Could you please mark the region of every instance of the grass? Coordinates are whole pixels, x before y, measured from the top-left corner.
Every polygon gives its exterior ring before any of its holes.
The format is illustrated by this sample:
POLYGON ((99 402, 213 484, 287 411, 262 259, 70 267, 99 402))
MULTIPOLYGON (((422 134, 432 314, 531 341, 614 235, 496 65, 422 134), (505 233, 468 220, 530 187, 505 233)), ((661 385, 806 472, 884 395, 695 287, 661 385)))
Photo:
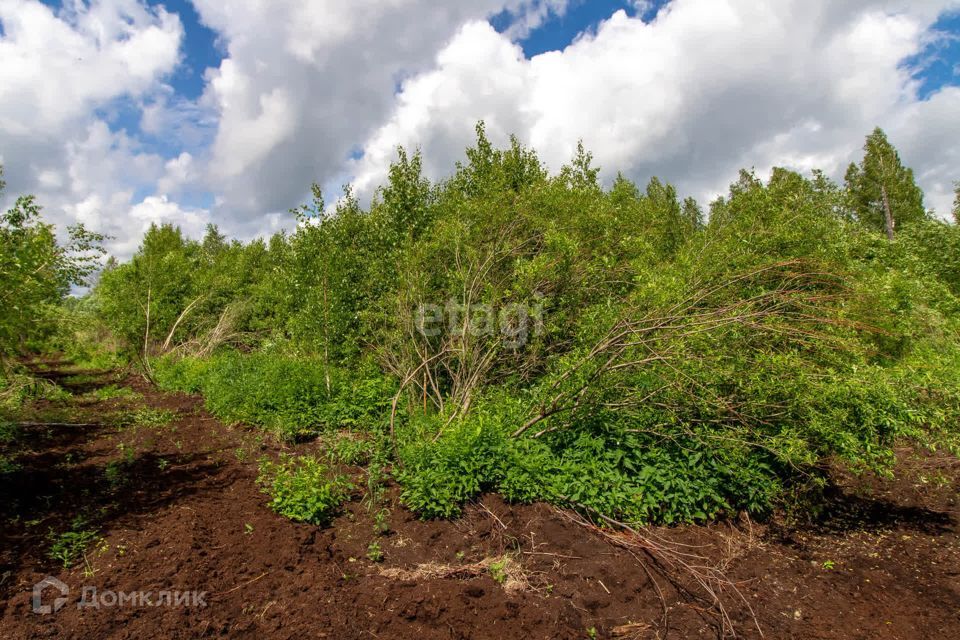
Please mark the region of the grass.
POLYGON ((146 407, 131 411, 122 411, 116 414, 118 423, 124 427, 141 427, 151 429, 159 429, 169 425, 178 417, 176 412, 164 409, 157 409, 149 407, 146 407))
POLYGON ((116 385, 108 385, 85 394, 85 396, 99 401, 120 400, 128 400, 133 401, 142 399, 143 395, 129 388, 116 385))
POLYGON ((89 374, 76 374, 65 377, 62 381, 64 385, 76 386, 99 383, 101 376, 89 374))

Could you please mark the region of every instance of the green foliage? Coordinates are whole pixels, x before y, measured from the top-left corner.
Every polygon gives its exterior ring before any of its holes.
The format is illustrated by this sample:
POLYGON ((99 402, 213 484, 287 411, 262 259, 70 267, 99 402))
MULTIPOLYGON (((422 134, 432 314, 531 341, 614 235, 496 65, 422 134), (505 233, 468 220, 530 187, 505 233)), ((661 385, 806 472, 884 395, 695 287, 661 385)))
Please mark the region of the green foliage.
POLYGON ((133 425, 140 427, 151 428, 156 428, 165 427, 175 420, 177 416, 175 412, 163 409, 155 409, 147 407, 148 408, 142 408, 134 412, 131 416, 133 425))
POLYGON ((955 184, 955 198, 953 206, 953 215, 955 224, 960 225, 960 181, 955 184))
POLYGON ((101 401, 118 400, 135 400, 142 399, 143 395, 127 387, 122 387, 115 385, 109 385, 95 390, 91 392, 91 396, 101 401))
MULTIPOLYGON (((83 285, 95 269, 103 252, 101 245, 104 236, 87 231, 81 224, 67 229, 67 242, 62 246, 58 241, 55 227, 43 221, 40 207, 33 196, 20 196, 12 208, 0 216, 0 357, 23 352, 27 342, 38 333, 49 330, 49 324, 38 320, 48 317, 50 306, 61 302, 73 285, 83 285)), ((0 194, 5 184, 0 180, 0 194)))
POLYGON ((90 527, 84 517, 79 516, 72 521, 70 530, 57 534, 51 532, 48 538, 51 544, 48 554, 50 558, 61 563, 64 568, 69 568, 84 558, 85 551, 90 545, 99 540, 100 536, 96 530, 90 527))
POLYGON ((353 489, 346 476, 330 474, 328 468, 313 457, 295 457, 283 456, 279 462, 261 461, 258 481, 266 493, 271 497, 270 506, 275 512, 294 520, 322 526, 329 524, 353 489))
POLYGON ((323 431, 345 427, 363 430, 376 430, 386 419, 392 387, 388 380, 369 370, 359 372, 358 376, 348 375, 345 371, 326 366, 318 359, 292 357, 266 352, 245 355, 234 352, 226 352, 207 360, 165 358, 155 364, 157 380, 165 388, 204 394, 207 408, 215 415, 228 422, 241 422, 266 427, 289 441, 313 436, 323 431))
POLYGON ((885 229, 885 208, 888 204, 897 228, 923 219, 927 216, 923 203, 923 193, 915 182, 913 171, 903 166, 898 153, 888 140, 882 129, 878 128, 867 138, 864 148, 865 156, 860 165, 851 164, 845 176, 852 209, 859 220, 878 230, 885 229))
POLYGON ((326 449, 326 456, 331 463, 354 466, 365 465, 370 463, 376 451, 376 444, 371 440, 351 435, 338 434, 334 437, 324 438, 322 444, 326 449))
MULTIPOLYGON (((401 485, 403 503, 423 517, 453 517, 481 493, 493 490, 518 503, 540 500, 597 511, 630 522, 704 521, 741 510, 761 515, 789 502, 804 504, 803 491, 823 485, 829 463, 887 473, 898 441, 955 449, 960 431, 960 238, 956 227, 929 219, 913 176, 880 129, 868 136, 863 162, 850 168, 843 187, 816 170, 810 177, 776 167, 767 181, 744 170, 726 195, 705 209, 657 177, 640 186, 620 175, 607 187, 583 145, 555 175, 515 139, 497 149, 481 123, 473 146, 447 179, 433 183, 424 177, 422 158, 400 149, 385 184, 365 208, 348 188, 332 208, 315 185, 312 203, 296 209, 296 232, 246 244, 228 241, 213 227, 202 241, 187 240, 174 226, 152 227, 131 262, 109 266, 89 301, 69 311, 77 329, 54 334, 46 343, 68 345, 71 336, 91 336, 89 310, 111 329, 114 350, 138 359, 162 388, 203 394, 208 409, 223 420, 259 425, 290 441, 321 434, 328 464, 367 464, 370 511, 381 513, 387 468, 401 485), (897 223, 894 243, 884 238, 887 202, 897 223)), ((328 482, 321 463, 288 461, 270 470, 293 494, 328 482)))
POLYGON ((54 402, 62 402, 70 399, 71 394, 63 388, 52 382, 26 374, 10 370, 5 373, 0 370, 0 410, 13 411, 19 410, 28 403, 38 400, 48 400, 54 402))

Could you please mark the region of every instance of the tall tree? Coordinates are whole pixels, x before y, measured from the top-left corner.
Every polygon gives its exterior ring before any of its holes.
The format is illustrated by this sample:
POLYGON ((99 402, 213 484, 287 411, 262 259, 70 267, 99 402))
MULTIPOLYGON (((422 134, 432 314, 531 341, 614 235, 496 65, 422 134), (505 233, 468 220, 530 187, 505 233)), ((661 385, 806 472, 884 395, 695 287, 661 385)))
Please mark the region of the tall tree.
POLYGON ((866 139, 864 158, 859 165, 851 164, 846 174, 846 184, 851 207, 858 219, 871 226, 886 232, 888 239, 893 240, 896 227, 912 221, 923 219, 927 216, 923 202, 923 193, 916 184, 912 169, 904 167, 897 151, 889 141, 884 131, 878 127, 866 139))

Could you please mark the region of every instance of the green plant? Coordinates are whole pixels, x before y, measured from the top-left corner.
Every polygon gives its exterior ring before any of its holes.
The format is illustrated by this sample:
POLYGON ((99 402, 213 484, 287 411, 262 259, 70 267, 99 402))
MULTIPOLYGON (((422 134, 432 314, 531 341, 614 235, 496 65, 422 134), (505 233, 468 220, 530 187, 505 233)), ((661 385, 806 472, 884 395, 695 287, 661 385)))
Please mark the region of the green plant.
POLYGON ((508 565, 510 561, 506 556, 501 559, 490 563, 489 567, 490 575, 497 583, 502 585, 505 584, 509 576, 507 570, 508 565))
POLYGON ((51 544, 48 554, 50 558, 60 562, 64 568, 69 568, 84 556, 86 548, 100 539, 98 532, 89 526, 85 518, 79 516, 72 521, 70 530, 58 534, 51 531, 48 538, 51 544))
MULTIPOLYGON (((382 422, 386 413, 392 385, 384 378, 368 372, 369 377, 355 377, 312 358, 297 358, 274 353, 258 353, 247 355, 225 351, 201 365, 190 360, 162 360, 156 365, 163 384, 177 386, 181 390, 202 390, 207 408, 215 415, 228 422, 243 422, 265 427, 285 440, 294 441, 313 437, 322 432, 332 429, 382 422)), ((342 440, 330 455, 362 460, 365 446, 342 440)))
POLYGON ((324 443, 327 449, 327 456, 331 463, 355 466, 363 465, 369 462, 375 451, 375 445, 372 441, 353 435, 338 434, 336 437, 325 439, 324 443))
MULTIPOLYGON (((366 207, 348 190, 330 211, 318 186, 310 203, 298 209, 298 229, 265 241, 229 242, 213 227, 199 243, 169 224, 149 228, 134 258, 106 269, 89 302, 121 350, 167 389, 202 393, 207 409, 223 421, 252 424, 288 442, 321 437, 319 457, 328 465, 367 465, 367 511, 384 512, 388 472, 400 484, 400 501, 422 517, 457 517, 465 503, 490 490, 513 502, 545 501, 634 523, 701 522, 745 511, 760 516, 785 508, 798 518, 814 514, 831 465, 890 473, 897 441, 960 452, 960 271, 954 258, 960 245, 957 226, 929 220, 912 176, 881 131, 871 136, 863 163, 851 170, 843 187, 817 171, 810 176, 775 167, 765 181, 747 170, 706 209, 656 177, 643 186, 620 176, 607 188, 582 145, 567 164, 552 174, 519 140, 497 149, 479 125, 475 144, 446 180, 434 184, 424 176, 420 156, 400 151, 377 197, 366 207), (884 190, 898 212, 895 243, 888 240, 884 190)), ((314 510, 289 497, 280 501, 300 516, 314 510)), ((288 486, 311 470, 277 472, 288 486)), ((330 470, 324 470, 309 487, 326 487, 330 470)))
POLYGON ((175 412, 164 409, 155 409, 147 407, 136 410, 131 417, 134 426, 154 429, 164 427, 176 420, 177 416, 175 412))
POLYGON ((6 475, 15 473, 23 467, 14 458, 4 454, 0 454, 0 475, 6 475))
POLYGON ((142 394, 127 387, 123 387, 115 385, 109 385, 90 392, 91 397, 95 398, 100 401, 119 400, 138 400, 143 398, 142 394))
POLYGON ((379 541, 375 540, 368 545, 367 553, 367 557, 371 562, 378 563, 382 562, 384 558, 384 555, 379 541))
POLYGON ((8 445, 16 441, 20 434, 20 428, 16 423, 0 418, 0 444, 8 445))
MULTIPOLYGON (((113 460, 107 463, 104 469, 104 478, 112 490, 115 490, 127 483, 128 479, 126 472, 130 463, 125 456, 123 460, 113 460)), ((133 451, 126 447, 125 451, 133 451)))
POLYGON ((348 499, 353 487, 344 475, 331 475, 327 467, 314 458, 306 456, 297 457, 283 456, 278 462, 263 460, 260 465, 259 483, 271 498, 270 505, 274 511, 291 519, 323 526, 329 523, 339 510, 343 502, 348 499))

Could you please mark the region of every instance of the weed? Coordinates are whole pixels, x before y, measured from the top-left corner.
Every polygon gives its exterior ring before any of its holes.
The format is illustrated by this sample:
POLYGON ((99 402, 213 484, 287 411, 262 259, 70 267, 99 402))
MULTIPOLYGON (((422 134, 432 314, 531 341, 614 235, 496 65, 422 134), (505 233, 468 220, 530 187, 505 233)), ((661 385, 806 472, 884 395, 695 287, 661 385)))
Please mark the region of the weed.
POLYGON ((353 487, 344 475, 330 475, 328 468, 313 457, 306 456, 300 457, 282 456, 279 462, 261 461, 258 482, 271 498, 270 505, 274 511, 291 519, 323 526, 330 522, 348 496, 353 487))
POLYGON ((254 528, 252 524, 248 523, 245 523, 244 528, 244 534, 246 535, 250 535, 254 532, 254 528))
POLYGON ((122 463, 126 466, 132 465, 135 458, 135 451, 133 447, 122 442, 117 445, 117 448, 122 457, 122 463))
POLYGON ((0 454, 0 475, 5 475, 15 473, 23 468, 13 457, 2 454, 0 454))
POLYGON ((375 563, 383 562, 384 555, 379 541, 374 540, 368 545, 367 556, 369 560, 375 563))
POLYGON ((489 567, 490 575, 497 583, 502 585, 505 584, 508 578, 507 568, 509 559, 505 557, 501 559, 490 563, 489 567))
POLYGON ((391 511, 386 508, 378 510, 374 515, 374 535, 384 535, 390 532, 389 518, 391 511))
POLYGON ((86 548, 91 544, 101 539, 97 531, 89 527, 85 518, 79 516, 72 521, 70 530, 57 534, 51 531, 48 537, 51 544, 48 554, 50 558, 59 561, 65 568, 69 568, 84 556, 86 548))
POLYGON ((143 398, 143 395, 127 387, 123 387, 115 385, 108 385, 108 386, 97 389, 86 395, 100 401, 119 400, 138 400, 143 398))
POLYGON ((375 447, 373 442, 351 435, 339 435, 326 441, 328 458, 331 463, 355 466, 359 466, 367 463, 373 455, 375 447))
POLYGON ((104 470, 104 477, 111 489, 115 490, 124 485, 127 481, 123 462, 115 460, 108 462, 104 470))
POLYGON ((0 419, 0 444, 10 444, 16 441, 20 433, 20 429, 17 424, 6 420, 0 419))
POLYGON ((159 428, 167 426, 176 419, 176 413, 172 411, 159 409, 147 408, 142 408, 133 413, 132 417, 134 426, 149 428, 159 428))

